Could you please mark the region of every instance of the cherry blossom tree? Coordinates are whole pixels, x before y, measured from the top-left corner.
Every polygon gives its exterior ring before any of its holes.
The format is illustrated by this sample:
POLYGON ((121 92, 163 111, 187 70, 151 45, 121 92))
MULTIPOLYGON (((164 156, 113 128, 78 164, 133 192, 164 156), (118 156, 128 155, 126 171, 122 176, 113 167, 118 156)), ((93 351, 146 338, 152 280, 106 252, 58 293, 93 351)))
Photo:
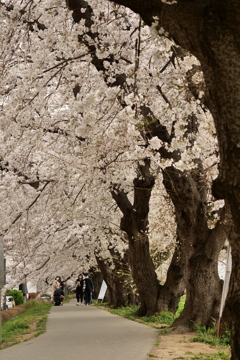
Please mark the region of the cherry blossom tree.
MULTIPOLYGON (((104 77, 106 82, 110 87, 116 86, 120 86, 125 89, 128 93, 132 91, 131 87, 127 89, 128 83, 127 78, 127 74, 125 74, 119 70, 119 73, 113 77, 113 72, 111 66, 111 80, 109 83, 109 75, 108 68, 104 66, 106 62, 110 62, 113 65, 119 64, 118 63, 119 54, 116 54, 109 46, 110 42, 108 42, 105 38, 104 41, 105 46, 104 49, 108 48, 111 53, 111 56, 105 52, 99 56, 102 44, 100 40, 99 27, 98 28, 98 32, 94 32, 92 29, 94 22, 94 15, 93 8, 85 2, 84 3, 80 1, 81 2, 69 2, 69 6, 73 11, 73 17, 75 22, 85 21, 85 25, 89 30, 87 33, 88 38, 86 38, 84 34, 79 36, 80 41, 83 43, 91 50, 92 62, 96 67, 99 71, 103 72, 104 77), (84 12, 81 10, 84 9, 84 12), (121 79, 121 82, 118 80, 121 79)), ((158 151, 163 159, 169 159, 174 160, 179 162, 178 167, 180 166, 179 157, 179 144, 177 150, 173 146, 173 149, 166 149, 166 144, 170 145, 174 143, 174 136, 170 135, 165 127, 161 127, 161 123, 154 116, 154 112, 142 101, 141 105, 136 105, 137 101, 135 98, 132 103, 135 107, 139 106, 137 107, 142 111, 139 111, 140 116, 144 116, 145 121, 148 125, 144 124, 145 131, 142 131, 143 136, 146 136, 146 133, 150 141, 150 146, 152 146, 154 150, 159 149, 158 151), (164 142, 160 149, 161 142, 164 142), (153 121, 154 117, 156 119, 153 121)), ((224 235, 219 241, 218 246, 215 245, 216 255, 214 260, 212 263, 214 268, 214 272, 216 276, 215 285, 208 279, 204 270, 201 272, 204 274, 203 278, 205 282, 205 288, 207 283, 209 283, 210 288, 214 289, 215 287, 216 290, 209 293, 212 293, 212 297, 211 301, 208 301, 209 305, 209 311, 204 311, 199 311, 200 303, 197 307, 193 305, 188 315, 188 318, 185 317, 184 321, 187 325, 195 320, 200 322, 206 324, 210 322, 213 314, 214 313, 216 317, 219 302, 215 299, 220 299, 221 285, 218 278, 217 269, 217 262, 218 254, 225 239, 224 235), (193 309, 199 308, 197 312, 193 309), (200 319, 201 314, 204 316, 200 319), (206 316, 207 312, 209 314, 206 316)), ((190 132, 192 137, 189 141, 188 146, 186 143, 187 136, 183 136, 185 143, 183 141, 185 148, 181 149, 183 153, 181 157, 182 168, 184 165, 186 169, 190 165, 186 166, 189 161, 187 160, 188 156, 191 158, 193 152, 197 151, 195 155, 200 151, 199 147, 194 144, 194 131, 197 131, 197 122, 193 114, 189 115, 182 113, 181 115, 183 119, 188 118, 188 127, 192 127, 196 129, 190 132), (187 146, 188 150, 185 150, 187 146), (182 160, 184 158, 184 163, 182 160)), ((171 111, 172 107, 173 100, 167 97, 164 93, 163 89, 159 85, 159 77, 163 79, 162 71, 157 72, 155 68, 150 66, 145 69, 145 79, 149 77, 150 67, 151 69, 151 77, 154 74, 156 82, 152 81, 150 86, 147 87, 148 91, 148 105, 150 104, 156 113, 159 113, 159 109, 153 106, 153 104, 150 99, 154 99, 156 103, 156 94, 152 93, 152 96, 149 95, 149 87, 159 91, 162 97, 167 105, 171 105, 171 111)), ((206 193, 201 190, 203 197, 197 189, 199 186, 196 182, 195 190, 193 190, 192 185, 186 183, 188 178, 190 181, 196 181, 192 175, 185 170, 181 175, 183 179, 186 179, 182 183, 182 193, 189 192, 190 188, 192 193, 197 192, 200 200, 201 205, 199 209, 205 208, 206 199, 205 198, 206 193)), ((131 206, 126 197, 124 200, 124 193, 121 191, 117 191, 118 193, 115 198, 117 202, 123 213, 125 213, 124 217, 128 223, 130 221, 131 213, 131 206), (120 194, 122 198, 122 201, 120 201, 120 194)), ((146 288, 150 286, 151 281, 148 279, 156 279, 152 264, 149 258, 149 264, 144 271, 146 274, 148 270, 152 274, 146 277, 146 284, 142 291, 142 307, 148 307, 145 303, 149 300, 146 295, 146 288)), ((211 232, 207 231, 208 230, 206 211, 202 211, 203 217, 202 227, 206 228, 203 232, 203 228, 201 233, 205 238, 204 242, 208 245, 208 241, 211 241, 212 235, 207 235, 207 232, 210 234, 211 232)), ((174 177, 174 169, 169 167, 168 171, 164 171, 169 176, 172 172, 173 176, 171 176, 171 181, 176 183, 175 186, 176 188, 180 182, 180 172, 178 172, 178 176, 174 177)), ((189 214, 195 214, 196 218, 199 218, 197 208, 193 210, 193 206, 196 206, 197 202, 193 201, 191 206, 188 202, 184 201, 185 206, 189 206, 189 214)), ((188 240, 184 242, 190 246, 193 246, 194 242, 192 238, 192 231, 196 234, 194 236, 196 240, 197 238, 198 229, 192 230, 189 230, 188 240)), ((153 300, 154 296, 153 295, 151 303, 149 306, 149 310, 144 309, 140 309, 140 313, 143 314, 146 310, 148 314, 155 311, 156 301, 153 300)), ((140 78, 138 75, 137 70, 135 76, 135 85, 138 80, 138 89, 134 91, 143 94, 146 87, 139 86, 140 78)), ((153 286, 154 290, 152 288, 150 293, 155 294, 155 300, 159 291, 159 287, 156 282, 153 286)), ((175 133, 179 132, 180 126, 186 126, 183 122, 173 126, 175 133)), ((191 251, 192 247, 189 248, 186 246, 185 252, 189 257, 192 252, 192 257, 197 256, 191 251)), ((130 242, 133 237, 130 228, 127 230, 128 225, 123 227, 129 234, 130 242)), ((138 49, 139 52, 137 58, 139 63, 144 64, 144 61, 142 61, 142 57, 143 56, 139 57, 140 49, 140 45, 138 49)), ((196 277, 191 267, 191 271, 188 271, 188 277, 191 276, 196 278, 196 277)), ((199 294, 195 291, 194 297, 199 304, 199 294)), ((146 263, 146 259, 143 261, 139 261, 139 258, 136 265, 146 263)), ((193 76, 198 76, 199 72, 193 70, 192 68, 193 76)), ((162 41, 165 50, 168 46, 166 41, 162 41)), ((169 72, 172 79, 176 79, 174 77, 173 71, 169 72)), ((186 234, 182 234, 179 238, 186 239, 186 234)), ((136 270, 135 274, 142 274, 143 271, 136 270)), ((139 275, 139 284, 143 282, 142 277, 139 275)), ((199 288, 200 294, 202 291, 202 286, 199 282, 199 288)), ((186 267, 189 260, 185 258, 184 262, 186 267)), ((190 295, 191 302, 189 303, 193 304, 193 295, 190 295)), ((181 82, 178 72, 178 83, 180 86, 181 82)), ((183 223, 185 221, 179 217, 178 221, 183 223)), ((179 283, 179 278, 184 277, 183 273, 180 277, 178 274, 178 285, 179 283)), ((193 89, 193 83, 189 84, 189 86, 191 85, 192 91, 198 88, 193 89)), ((174 192, 170 187, 166 185, 169 191, 174 192)), ((143 231, 140 230, 140 238, 142 233, 146 232, 146 229, 143 231)), ((147 205, 149 200, 146 196, 145 200, 147 205)), ((147 210, 144 216, 147 222, 147 210)), ((201 244, 203 241, 199 238, 197 241, 201 244)), ((147 256, 147 251, 143 251, 140 253, 145 253, 145 256, 147 256)), ((179 105, 181 100, 183 102, 186 100, 182 98, 178 103, 179 105)), ((135 275, 135 281, 138 282, 137 275, 135 275)), ((203 293, 209 294, 208 289, 203 293)), ((145 61, 146 65, 150 63, 150 61, 145 61)), ((136 249, 134 249, 133 254, 136 255, 136 249)), ((117 188, 115 186, 115 190, 113 193, 114 196, 117 188)), ((147 46, 148 45, 144 44, 144 51, 147 46)), ((165 69, 167 67, 162 65, 162 69, 165 69)), ((132 269, 134 266, 134 261, 132 261, 132 269)), ((171 278, 172 287, 173 285, 173 278, 171 278)), ((169 308, 169 303, 164 305, 169 308)), ((184 54, 180 52, 180 55, 184 57, 184 54)), ((133 260, 135 260, 137 256, 133 256, 133 260)), ((127 32, 130 28, 130 24, 128 26, 127 32)), ((131 62, 136 64, 136 60, 131 62)), ((168 80, 173 84, 173 80, 168 80)), ((199 113, 196 109, 194 113, 199 113)), ((165 177, 165 183, 167 183, 166 176, 165 177)), ((165 292, 162 288, 161 293, 165 292)), ((198 221, 198 225, 200 226, 200 221, 198 221)), ((143 70, 141 67, 141 75, 143 70)), ((196 168, 193 172, 197 172, 196 168)), ((199 171, 199 176, 205 176, 201 175, 199 171)), ((187 282, 191 282, 188 278, 187 282)), ((159 305, 162 301, 158 301, 159 305)), ((145 40, 141 39, 142 43, 145 40)), ((165 289, 170 287, 168 285, 165 289)), ((166 292, 164 296, 166 299, 166 292)), ((197 67, 195 64, 195 70, 197 67)), ((177 204, 175 201, 175 207, 177 204)), ((179 229, 181 226, 179 223, 179 229)), ((216 235, 215 237, 216 241, 217 239, 216 235)), ((183 91, 182 93, 187 94, 183 91)), ((179 143, 179 139, 177 136, 178 141, 179 143)), ((177 110, 175 114, 176 117, 177 110)), ((185 134, 188 132, 186 130, 185 134)), ((192 200, 195 198, 193 196, 192 200)), ((197 221, 195 219, 194 223, 197 221)), ((184 241, 182 245, 183 248, 184 241)), ((104 36, 107 38, 107 35, 104 36)), ((130 99, 130 96, 127 98, 130 99)), ((177 105, 174 107, 177 108, 177 105)), ((193 247, 196 248, 196 245, 193 247)), ((218 233, 216 229, 216 233, 218 233)), ((190 70, 189 75, 190 77, 190 70)), ((201 75, 200 80, 201 82, 201 75)), ((200 97, 200 90, 199 95, 200 97)), ((189 102, 188 105, 189 108, 189 102)), ((145 235, 146 240, 146 234, 145 235)))
MULTIPOLYGON (((177 166, 176 174, 183 170, 182 179, 193 179, 190 175, 197 167, 192 158, 204 157, 204 170, 216 161, 210 155, 216 145, 214 139, 203 125, 200 137, 209 137, 209 148, 192 139, 186 135, 186 119, 192 118, 194 112, 205 124, 211 120, 199 99, 197 103, 189 91, 185 74, 195 66, 196 59, 181 51, 166 36, 161 39, 155 38, 137 16, 123 8, 109 6, 106 13, 106 2, 100 2, 94 7, 84 1, 68 3, 73 11, 70 15, 59 1, 49 1, 47 7, 38 1, 21 4, 17 1, 2 8, 7 41, 2 40, 6 50, 2 55, 5 84, 2 84, 4 117, 6 121, 1 135, 8 139, 3 146, 3 158, 9 169, 21 174, 20 185, 31 189, 31 199, 22 199, 21 210, 14 209, 10 223, 14 223, 8 233, 10 244, 13 238, 23 256, 17 260, 27 274, 35 269, 37 275, 41 269, 45 279, 52 269, 67 274, 66 259, 71 259, 71 274, 76 268, 85 259, 93 258, 94 243, 89 235, 95 228, 100 232, 92 238, 104 240, 103 232, 99 231, 104 223, 109 227, 109 209, 113 206, 110 191, 114 197, 128 194, 129 204, 133 201, 143 217, 134 217, 139 226, 135 237, 142 239, 147 267, 134 256, 140 248, 132 250, 130 262, 136 283, 141 276, 149 271, 143 289, 139 289, 144 299, 149 282, 154 282, 155 303, 147 313, 154 312, 160 287, 150 254, 149 245, 148 206, 151 199, 140 193, 151 192, 160 168, 166 176, 171 173, 171 165, 177 166), (15 52, 8 58, 9 41, 15 52), (41 198, 33 192, 34 186, 41 192, 41 198), (144 178, 138 168, 148 171, 144 178), (26 243, 31 248, 26 255, 26 243), (8 33, 13 34, 13 28, 18 30, 9 38, 8 33), (36 257, 39 262, 33 267, 36 257), (57 257, 57 265, 52 266, 57 257), (131 13, 131 22, 127 17, 131 13), (147 170, 146 164, 152 164, 147 170), (21 218, 21 227, 17 220, 21 218), (30 264, 26 268, 27 258, 30 264), (17 226, 21 229, 17 234, 17 226), (75 23, 71 20, 72 13, 75 23)), ((173 278, 169 271, 168 282, 168 292, 173 289, 173 278)), ((114 213, 114 221, 119 227, 121 214, 114 213)), ((214 262, 216 270, 217 247, 214 262)), ((128 229, 130 242, 132 229, 128 229)), ((147 300, 141 303, 144 308, 147 300)), ((196 72, 195 77, 201 76, 196 72)))
POLYGON ((228 300, 231 305, 232 313, 232 359, 239 359, 239 327, 237 319, 239 318, 239 290, 238 286, 239 270, 239 236, 240 232, 239 225, 239 173, 238 169, 239 157, 239 111, 238 107, 239 99, 238 91, 239 85, 238 67, 239 59, 239 41, 236 33, 239 28, 239 17, 240 7, 238 1, 214 1, 210 3, 195 1, 171 1, 165 2, 157 0, 148 1, 144 3, 138 0, 118 0, 117 3, 128 7, 140 15, 147 24, 155 27, 158 32, 162 33, 162 29, 167 32, 172 39, 183 48, 187 49, 200 60, 206 83, 205 102, 212 114, 216 127, 220 152, 220 170, 219 175, 214 184, 214 195, 218 198, 224 198, 230 205, 235 225, 234 234, 231 238, 231 244, 233 251, 233 269, 231 281, 231 289, 228 300))

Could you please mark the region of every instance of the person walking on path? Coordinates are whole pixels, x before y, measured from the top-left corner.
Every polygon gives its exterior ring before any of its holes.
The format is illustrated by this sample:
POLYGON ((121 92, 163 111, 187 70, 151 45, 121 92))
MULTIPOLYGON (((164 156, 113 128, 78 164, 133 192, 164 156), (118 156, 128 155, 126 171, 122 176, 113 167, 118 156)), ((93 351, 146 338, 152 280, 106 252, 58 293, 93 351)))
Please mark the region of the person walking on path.
POLYGON ((80 301, 82 306, 83 304, 83 276, 81 273, 76 280, 76 294, 77 304, 75 305, 79 306, 80 301))
POLYGON ((83 290, 85 301, 85 305, 90 305, 91 303, 91 295, 94 289, 93 288, 93 284, 91 279, 89 278, 87 273, 84 273, 83 286, 83 290))

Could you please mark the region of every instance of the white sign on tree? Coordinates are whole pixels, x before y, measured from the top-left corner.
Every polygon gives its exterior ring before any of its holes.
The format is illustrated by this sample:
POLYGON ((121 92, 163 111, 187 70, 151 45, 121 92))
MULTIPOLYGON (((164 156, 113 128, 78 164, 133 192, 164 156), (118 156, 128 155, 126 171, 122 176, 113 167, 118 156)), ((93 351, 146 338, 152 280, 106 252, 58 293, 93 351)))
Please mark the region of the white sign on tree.
POLYGON ((104 280, 103 280, 100 290, 98 297, 98 300, 102 300, 102 302, 104 298, 106 293, 107 287, 107 285, 104 280))

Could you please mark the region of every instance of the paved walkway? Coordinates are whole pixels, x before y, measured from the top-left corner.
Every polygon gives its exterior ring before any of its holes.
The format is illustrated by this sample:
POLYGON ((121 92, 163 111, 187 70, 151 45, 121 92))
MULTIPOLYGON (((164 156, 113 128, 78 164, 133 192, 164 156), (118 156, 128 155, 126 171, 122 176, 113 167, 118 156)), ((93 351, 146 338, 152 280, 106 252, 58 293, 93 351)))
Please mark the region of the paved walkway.
POLYGON ((76 306, 76 301, 72 299, 69 303, 56 307, 52 307, 47 323, 47 331, 38 337, 5 349, 0 350, 0 360, 25 360, 31 357, 33 360, 66 360, 70 359, 99 360, 147 360, 157 337, 157 333, 156 329, 123 318, 92 306, 76 306))

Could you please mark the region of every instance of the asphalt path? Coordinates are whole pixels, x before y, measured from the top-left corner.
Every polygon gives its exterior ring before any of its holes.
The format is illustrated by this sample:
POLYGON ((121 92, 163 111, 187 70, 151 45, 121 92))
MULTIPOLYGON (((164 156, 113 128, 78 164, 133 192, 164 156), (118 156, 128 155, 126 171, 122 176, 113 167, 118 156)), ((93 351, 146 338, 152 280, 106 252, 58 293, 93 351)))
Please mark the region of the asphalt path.
POLYGON ((0 360, 25 360, 30 357, 35 360, 65 360, 69 359, 100 360, 147 360, 157 338, 157 330, 145 325, 125 319, 93 306, 76 306, 76 301, 72 299, 69 303, 59 306, 52 307, 48 318, 46 332, 38 337, 15 345, 0 351, 0 360))

